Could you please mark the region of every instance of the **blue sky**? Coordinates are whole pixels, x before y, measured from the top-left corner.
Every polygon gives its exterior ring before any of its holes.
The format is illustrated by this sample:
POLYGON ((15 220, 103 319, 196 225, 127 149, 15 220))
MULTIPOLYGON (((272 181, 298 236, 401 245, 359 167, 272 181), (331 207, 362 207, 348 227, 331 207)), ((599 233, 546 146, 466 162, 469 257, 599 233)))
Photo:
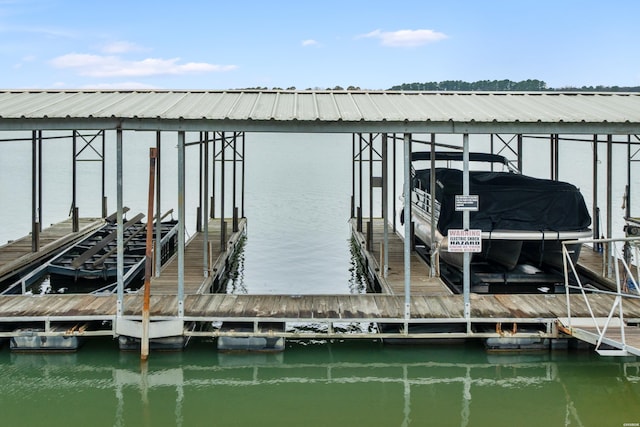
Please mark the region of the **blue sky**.
POLYGON ((385 89, 400 83, 450 80, 541 79, 551 87, 594 85, 640 86, 640 34, 636 22, 640 12, 640 1, 630 0, 509 0, 358 0, 290 1, 246 0, 176 1, 0 0, 0 89, 79 89, 145 88, 156 89, 230 89, 260 86, 304 89, 356 86, 366 89, 385 89))

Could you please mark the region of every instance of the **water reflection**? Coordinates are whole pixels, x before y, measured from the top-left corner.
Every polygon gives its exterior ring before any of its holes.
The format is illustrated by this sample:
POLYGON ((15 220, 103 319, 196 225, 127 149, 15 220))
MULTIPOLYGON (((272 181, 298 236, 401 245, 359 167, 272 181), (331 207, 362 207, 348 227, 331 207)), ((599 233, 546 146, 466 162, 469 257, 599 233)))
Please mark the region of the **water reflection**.
POLYGON ((422 425, 426 424, 466 426, 479 425, 621 425, 626 422, 637 422, 636 408, 640 407, 640 363, 635 359, 603 359, 584 353, 513 355, 488 355, 474 344, 463 344, 459 346, 398 348, 367 342, 300 346, 292 342, 284 354, 227 354, 215 352, 213 342, 201 342, 183 353, 155 354, 146 367, 140 365, 137 355, 92 348, 70 355, 33 355, 0 353, 0 398, 4 419, 26 425, 86 425, 87 420, 96 420, 95 425, 125 426, 129 425, 254 425, 277 420, 283 425, 422 425), (25 412, 28 407, 39 409, 25 412))

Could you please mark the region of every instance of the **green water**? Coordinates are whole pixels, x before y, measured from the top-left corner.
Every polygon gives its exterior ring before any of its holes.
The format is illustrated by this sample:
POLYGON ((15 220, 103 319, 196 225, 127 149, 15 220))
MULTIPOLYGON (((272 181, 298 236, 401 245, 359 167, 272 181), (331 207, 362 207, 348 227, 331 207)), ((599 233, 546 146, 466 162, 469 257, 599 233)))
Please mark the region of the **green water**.
POLYGON ((409 347, 387 346, 377 342, 289 343, 286 352, 278 354, 219 354, 211 341, 192 342, 183 353, 153 353, 144 367, 136 353, 119 353, 113 340, 97 339, 87 343, 77 354, 14 354, 4 348, 0 353, 0 413, 2 425, 51 426, 302 426, 622 426, 640 422, 640 363, 635 359, 602 358, 589 351, 577 350, 531 354, 488 354, 477 342, 409 347))

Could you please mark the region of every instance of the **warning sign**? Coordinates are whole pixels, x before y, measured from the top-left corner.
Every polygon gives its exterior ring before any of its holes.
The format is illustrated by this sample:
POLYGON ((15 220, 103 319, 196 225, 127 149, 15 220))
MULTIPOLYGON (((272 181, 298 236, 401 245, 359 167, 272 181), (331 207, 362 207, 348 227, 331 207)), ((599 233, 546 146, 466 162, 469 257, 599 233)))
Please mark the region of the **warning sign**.
POLYGON ((481 230, 479 229, 466 230, 454 229, 450 229, 448 233, 448 252, 481 252, 482 246, 481 230))
POLYGON ((455 211, 479 211, 479 195, 455 195, 455 211))

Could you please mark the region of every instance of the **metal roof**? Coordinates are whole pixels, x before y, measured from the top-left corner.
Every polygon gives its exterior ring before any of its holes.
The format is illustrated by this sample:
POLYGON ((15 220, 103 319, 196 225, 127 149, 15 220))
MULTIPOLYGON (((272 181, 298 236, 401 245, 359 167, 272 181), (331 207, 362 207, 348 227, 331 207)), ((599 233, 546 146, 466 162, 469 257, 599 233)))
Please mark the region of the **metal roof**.
POLYGON ((117 128, 141 130, 214 130, 294 132, 400 132, 439 133, 591 133, 640 134, 640 93, 499 92, 401 92, 377 91, 81 91, 0 90, 0 130, 43 129, 108 129, 117 128))

